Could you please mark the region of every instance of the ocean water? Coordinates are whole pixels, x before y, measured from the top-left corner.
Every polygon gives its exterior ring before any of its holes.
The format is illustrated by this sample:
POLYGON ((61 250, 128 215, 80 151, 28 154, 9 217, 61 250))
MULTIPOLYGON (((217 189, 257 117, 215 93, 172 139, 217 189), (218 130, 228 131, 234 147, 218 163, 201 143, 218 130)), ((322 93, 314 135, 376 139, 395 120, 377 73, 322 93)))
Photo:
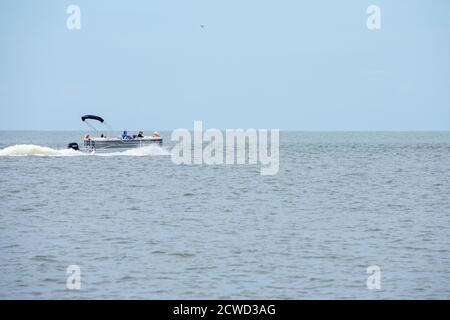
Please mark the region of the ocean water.
POLYGON ((409 133, 281 132, 280 169, 276 176, 261 176, 259 167, 254 165, 176 165, 171 161, 169 132, 164 132, 165 146, 116 154, 84 155, 65 150, 66 143, 81 140, 83 132, 0 132, 0 299, 129 299, 393 299, 450 299, 450 132, 425 132, 409 133), (68 265, 77 265, 81 270, 81 290, 69 290, 66 286, 68 265), (367 267, 375 265, 381 269, 380 289, 370 290, 367 286, 367 267))

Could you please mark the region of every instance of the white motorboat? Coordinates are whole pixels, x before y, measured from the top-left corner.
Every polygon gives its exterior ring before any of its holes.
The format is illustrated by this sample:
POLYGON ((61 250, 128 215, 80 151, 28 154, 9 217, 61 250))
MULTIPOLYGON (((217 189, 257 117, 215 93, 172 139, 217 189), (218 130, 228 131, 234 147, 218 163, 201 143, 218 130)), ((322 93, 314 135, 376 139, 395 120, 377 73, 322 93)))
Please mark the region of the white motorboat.
MULTIPOLYGON (((156 145, 161 146, 163 141, 162 137, 158 132, 154 132, 151 136, 144 136, 142 132, 136 135, 129 136, 125 130, 124 133, 121 137, 108 137, 103 134, 97 137, 91 136, 91 134, 85 134, 83 142, 83 151, 92 152, 121 150, 133 148, 143 147, 151 145, 156 145)), ((87 123, 86 120, 94 120, 104 124, 104 119, 98 116, 90 115, 81 116, 82 121, 87 123)), ((77 142, 68 143, 68 148, 76 150, 81 150, 77 142)), ((97 131, 94 127, 90 127, 97 131)))

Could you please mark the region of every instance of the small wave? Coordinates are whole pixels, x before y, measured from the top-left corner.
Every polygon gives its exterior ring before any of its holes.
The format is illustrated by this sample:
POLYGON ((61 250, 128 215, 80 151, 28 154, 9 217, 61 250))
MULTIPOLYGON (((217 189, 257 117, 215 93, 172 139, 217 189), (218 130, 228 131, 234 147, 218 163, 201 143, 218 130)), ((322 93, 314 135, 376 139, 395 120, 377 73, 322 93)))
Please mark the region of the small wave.
POLYGON ((170 155, 170 151, 158 146, 149 146, 115 152, 103 153, 88 153, 71 149, 55 149, 48 147, 36 145, 22 144, 18 145, 10 146, 0 150, 0 156, 39 156, 56 157, 79 156, 102 156, 106 157, 115 156, 149 156, 170 155))

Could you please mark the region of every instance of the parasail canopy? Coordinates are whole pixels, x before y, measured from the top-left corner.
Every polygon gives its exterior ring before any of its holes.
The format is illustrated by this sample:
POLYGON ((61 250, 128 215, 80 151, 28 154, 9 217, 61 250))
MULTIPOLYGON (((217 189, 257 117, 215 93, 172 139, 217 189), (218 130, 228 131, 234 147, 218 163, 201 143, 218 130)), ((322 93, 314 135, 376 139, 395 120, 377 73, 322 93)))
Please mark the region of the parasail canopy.
POLYGON ((81 120, 84 121, 87 119, 97 120, 98 121, 102 123, 104 122, 104 119, 98 116, 92 115, 85 115, 81 117, 81 120))

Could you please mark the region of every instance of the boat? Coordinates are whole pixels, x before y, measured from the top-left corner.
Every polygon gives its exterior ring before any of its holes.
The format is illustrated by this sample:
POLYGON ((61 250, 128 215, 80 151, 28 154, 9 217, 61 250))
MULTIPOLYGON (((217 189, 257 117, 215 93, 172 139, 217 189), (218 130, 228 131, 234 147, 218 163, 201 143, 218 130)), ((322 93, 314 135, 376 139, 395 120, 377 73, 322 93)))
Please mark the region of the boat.
MULTIPOLYGON (((96 152, 120 150, 143 147, 153 145, 162 146, 163 140, 160 134, 156 131, 150 136, 145 136, 142 131, 135 135, 129 136, 125 130, 122 137, 109 137, 103 134, 97 137, 90 134, 85 134, 83 141, 83 147, 81 151, 92 152, 96 152)), ((80 118, 84 122, 97 132, 94 126, 90 125, 86 120, 93 120, 105 124, 104 118, 93 115, 85 115, 80 118)), ((80 146, 75 141, 68 144, 68 149, 80 150, 80 146)))

